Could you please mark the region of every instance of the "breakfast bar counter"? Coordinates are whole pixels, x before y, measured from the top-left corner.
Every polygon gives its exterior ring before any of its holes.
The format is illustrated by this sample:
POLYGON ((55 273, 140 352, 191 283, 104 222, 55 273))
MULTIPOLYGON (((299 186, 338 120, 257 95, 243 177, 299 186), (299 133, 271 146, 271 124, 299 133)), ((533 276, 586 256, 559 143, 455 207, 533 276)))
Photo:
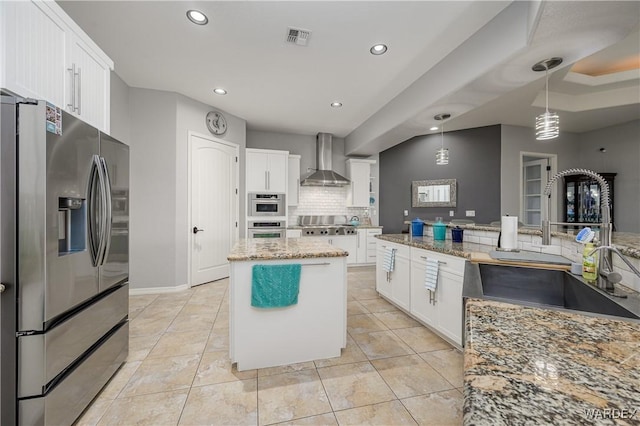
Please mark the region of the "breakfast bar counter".
POLYGON ((464 362, 464 425, 573 424, 640 424, 640 322, 589 316, 561 311, 535 308, 493 301, 469 299, 466 305, 466 342, 464 362))
POLYGON ((239 371, 250 369, 271 367, 340 356, 342 348, 346 347, 346 308, 347 304, 346 259, 348 252, 328 244, 324 239, 309 237, 285 239, 247 239, 239 241, 228 256, 230 262, 229 315, 230 357, 239 371), (278 303, 282 294, 288 294, 293 290, 295 298, 288 303, 272 305, 269 301, 269 296, 278 303), (268 300, 265 304, 255 303, 259 292, 260 301, 268 300), (260 285, 268 290, 261 293, 260 285))

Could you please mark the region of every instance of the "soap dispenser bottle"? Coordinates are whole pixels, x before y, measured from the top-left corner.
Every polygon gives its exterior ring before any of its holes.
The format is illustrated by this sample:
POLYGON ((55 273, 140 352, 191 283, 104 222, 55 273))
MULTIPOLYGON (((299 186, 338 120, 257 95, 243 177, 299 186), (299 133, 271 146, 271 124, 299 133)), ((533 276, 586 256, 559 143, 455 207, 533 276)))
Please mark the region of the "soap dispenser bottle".
POLYGON ((594 251, 595 247, 593 243, 586 243, 583 252, 583 260, 582 277, 590 283, 594 283, 597 279, 597 262, 598 264, 597 252, 591 253, 594 251))

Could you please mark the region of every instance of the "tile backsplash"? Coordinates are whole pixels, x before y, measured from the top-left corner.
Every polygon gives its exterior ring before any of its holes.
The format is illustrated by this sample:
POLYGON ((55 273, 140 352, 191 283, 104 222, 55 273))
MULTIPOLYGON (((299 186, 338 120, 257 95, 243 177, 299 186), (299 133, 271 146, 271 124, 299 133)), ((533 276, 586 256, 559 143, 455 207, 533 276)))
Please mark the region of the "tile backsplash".
POLYGON ((298 216, 309 215, 342 215, 347 216, 347 220, 353 216, 359 216, 361 220, 365 213, 369 209, 347 207, 347 195, 350 187, 320 187, 310 186, 306 187, 302 186, 300 189, 298 206, 289 206, 289 224, 297 224, 298 216))

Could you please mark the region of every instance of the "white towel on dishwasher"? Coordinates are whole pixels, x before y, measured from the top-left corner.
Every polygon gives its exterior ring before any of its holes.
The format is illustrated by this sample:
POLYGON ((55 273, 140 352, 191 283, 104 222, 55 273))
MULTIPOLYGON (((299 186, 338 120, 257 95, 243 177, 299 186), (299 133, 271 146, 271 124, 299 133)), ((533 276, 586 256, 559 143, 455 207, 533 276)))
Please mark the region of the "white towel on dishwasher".
POLYGON ((393 272, 395 264, 395 253, 396 249, 394 248, 387 247, 385 249, 383 263, 382 267, 385 272, 393 272))
POLYGON ((426 259, 425 280, 424 285, 427 290, 435 292, 437 288, 438 276, 439 264, 438 260, 432 259, 426 259))

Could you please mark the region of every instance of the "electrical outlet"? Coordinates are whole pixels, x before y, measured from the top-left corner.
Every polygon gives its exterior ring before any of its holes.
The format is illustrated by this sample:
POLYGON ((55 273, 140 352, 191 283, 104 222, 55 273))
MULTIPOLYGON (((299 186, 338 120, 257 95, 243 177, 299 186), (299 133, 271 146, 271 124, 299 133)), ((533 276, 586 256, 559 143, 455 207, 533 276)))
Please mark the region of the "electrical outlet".
POLYGON ((410 216, 409 215, 409 214, 408 210, 404 210, 403 215, 404 213, 404 217, 410 216))
POLYGON ((467 210, 466 212, 466 216, 469 217, 475 217, 475 210, 467 210))
POLYGON ((453 217, 455 213, 454 210, 450 210, 449 212, 449 216, 452 217, 453 217))

